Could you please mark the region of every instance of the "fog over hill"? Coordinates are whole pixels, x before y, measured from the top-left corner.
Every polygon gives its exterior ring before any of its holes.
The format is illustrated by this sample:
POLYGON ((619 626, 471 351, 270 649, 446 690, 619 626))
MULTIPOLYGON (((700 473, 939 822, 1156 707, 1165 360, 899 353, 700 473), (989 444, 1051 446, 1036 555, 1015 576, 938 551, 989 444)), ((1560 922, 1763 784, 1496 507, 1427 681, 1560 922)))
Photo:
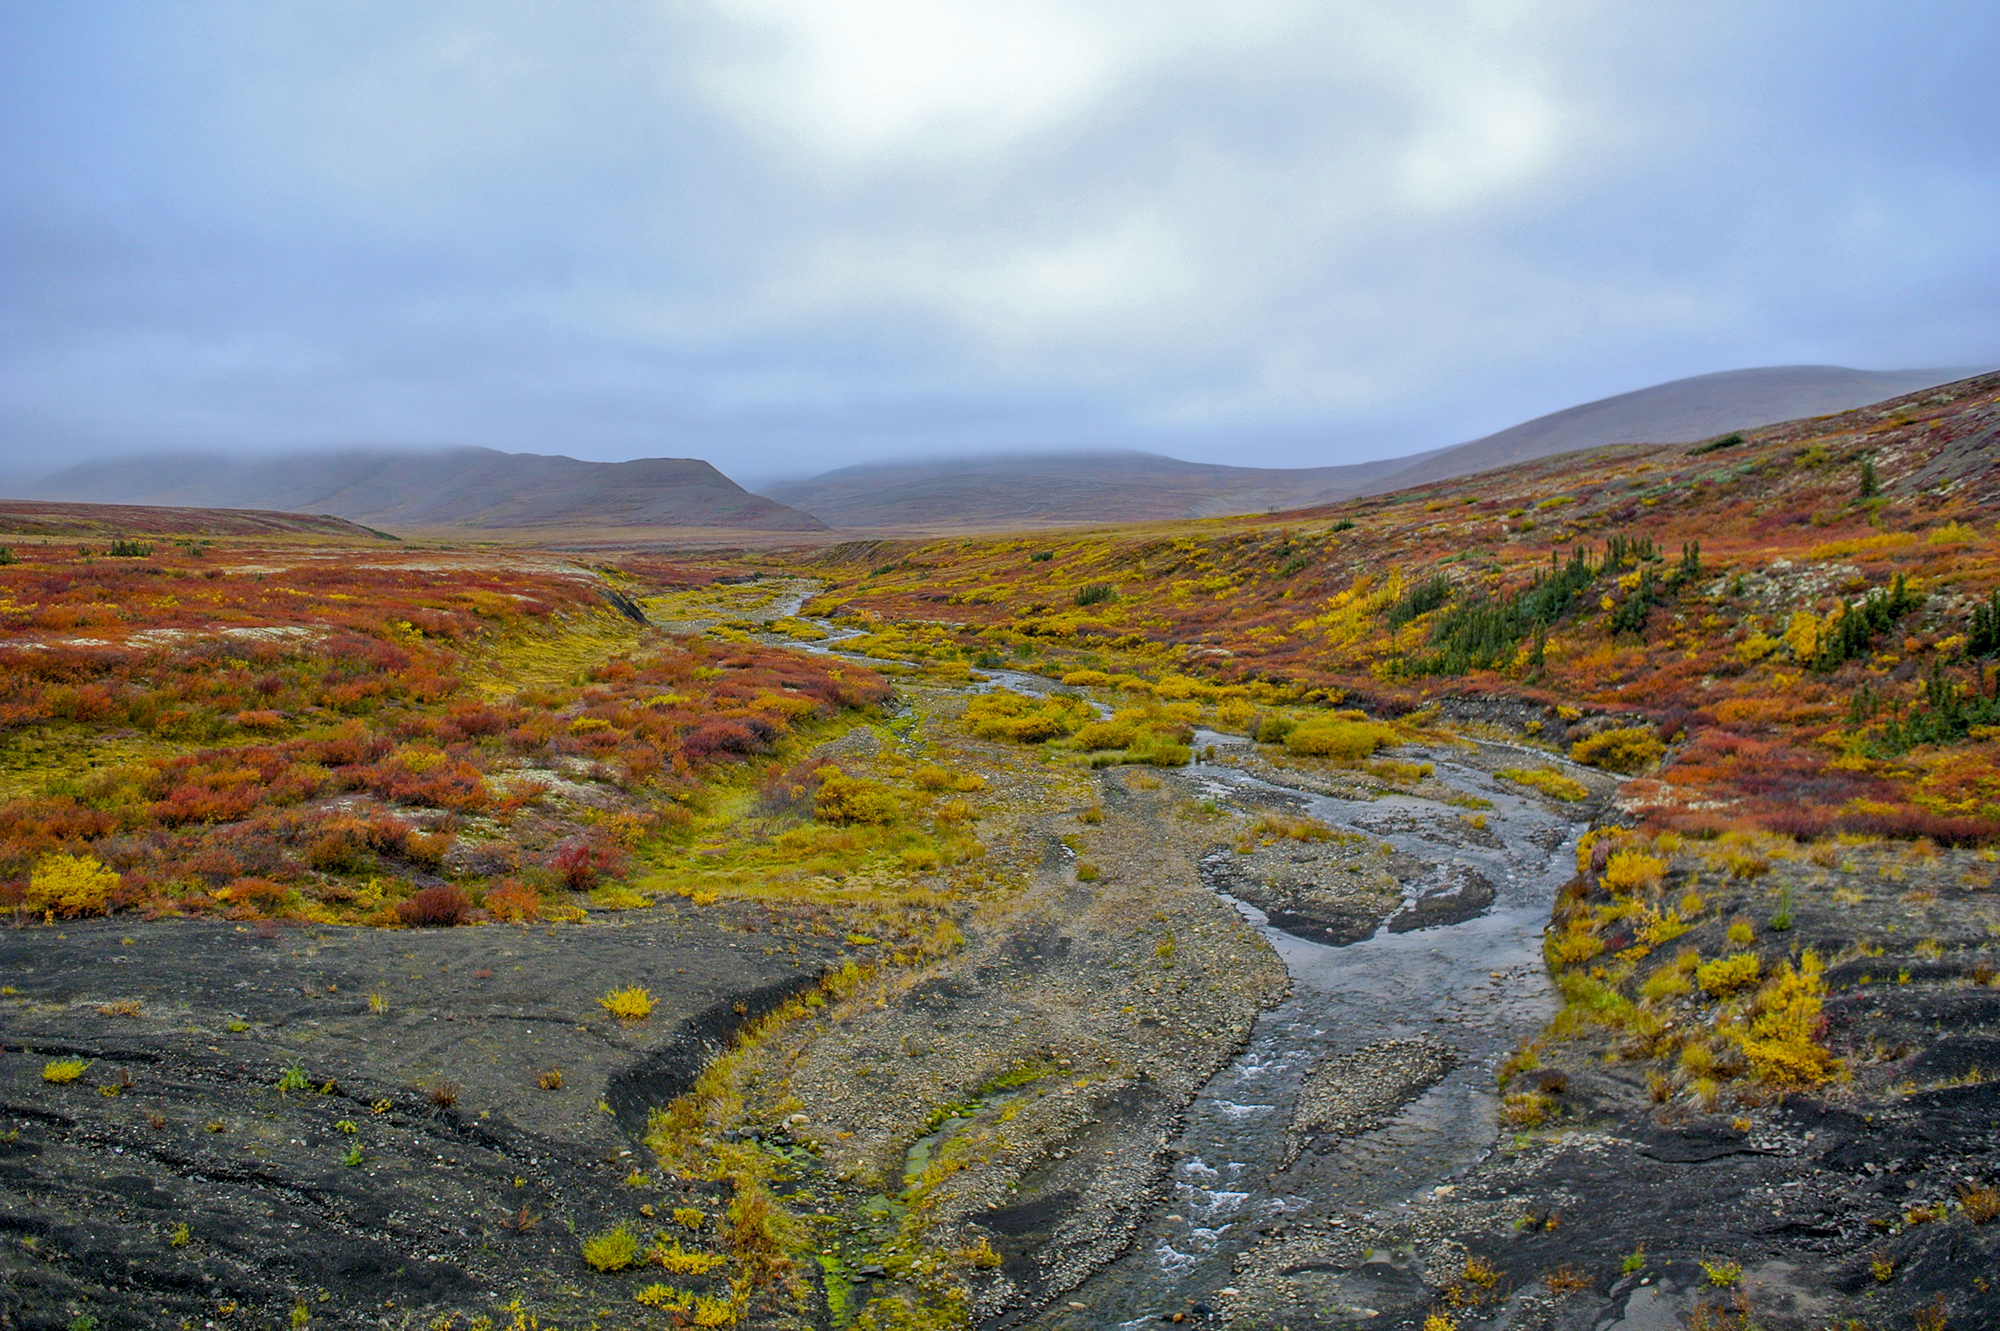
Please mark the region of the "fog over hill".
POLYGON ((766 486, 764 493, 842 528, 966 528, 1065 525, 1219 516, 1301 505, 1350 493, 1408 464, 1409 458, 1313 469, 1274 469, 1193 463, 1137 451, 1104 450, 1051 454, 998 455, 930 461, 863 464, 833 471, 812 479, 766 486))
POLYGON ((504 529, 578 526, 609 527, 723 527, 778 531, 820 531, 820 521, 742 489, 704 460, 681 458, 650 458, 618 463, 585 462, 561 456, 505 453, 483 448, 457 448, 427 452, 347 451, 252 459, 202 455, 153 456, 86 462, 26 486, 26 497, 83 502, 269 509, 329 514, 378 527, 504 529))
POLYGON ((1609 444, 1691 442, 1726 432, 1852 409, 1978 373, 1971 368, 1871 372, 1827 365, 1744 369, 1694 376, 1568 408, 1464 444, 1412 458, 1375 490, 1392 489, 1488 470, 1517 462, 1609 444))
POLYGON ((779 532, 825 530, 986 530, 1200 518, 1308 507, 1606 444, 1692 441, 1725 432, 1857 407, 1964 376, 1953 370, 1873 372, 1833 367, 1782 367, 1704 374, 1573 407, 1455 447, 1357 464, 1289 470, 1197 463, 1136 451, 1089 450, 861 464, 748 492, 704 460, 654 457, 614 463, 468 447, 426 451, 346 450, 251 458, 210 455, 158 455, 86 462, 12 490, 24 498, 78 502, 272 510, 329 515, 388 529, 723 528, 779 532))
POLYGON ((1196 464, 1145 453, 1101 451, 866 464, 764 486, 762 493, 843 529, 971 529, 1182 519, 1311 506, 1359 494, 1378 493, 1600 445, 1642 442, 1690 442, 1728 431, 1846 410, 1966 376, 1971 371, 1951 369, 1876 372, 1825 366, 1751 368, 1691 377, 1565 409, 1458 446, 1355 465, 1301 469, 1273 469, 1196 464))

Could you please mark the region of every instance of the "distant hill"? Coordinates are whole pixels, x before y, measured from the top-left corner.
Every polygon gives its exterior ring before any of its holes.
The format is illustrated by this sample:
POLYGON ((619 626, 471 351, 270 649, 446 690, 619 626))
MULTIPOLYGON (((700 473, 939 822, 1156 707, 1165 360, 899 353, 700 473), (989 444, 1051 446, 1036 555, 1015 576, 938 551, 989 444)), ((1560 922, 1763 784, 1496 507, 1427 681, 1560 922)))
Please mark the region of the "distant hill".
POLYGON ((282 510, 329 514, 389 529, 616 527, 714 527, 799 532, 823 530, 820 521, 742 489, 707 462, 696 459, 651 458, 619 463, 587 462, 560 456, 513 454, 476 447, 427 452, 348 451, 249 459, 194 454, 91 461, 44 478, 26 489, 30 497, 85 502, 282 510))
POLYGON ((1686 443, 1729 431, 1846 410, 1963 377, 1966 370, 1875 372, 1832 367, 1805 366, 1750 369, 1691 377, 1566 409, 1454 447, 1363 464, 1305 469, 1266 469, 1190 463, 1141 452, 1085 452, 860 465, 763 487, 762 493, 839 528, 871 530, 979 530, 1183 519, 1307 507, 1357 495, 1383 492, 1606 444, 1639 442, 1686 443))
POLYGON ((323 535, 363 541, 395 538, 338 517, 252 510, 0 500, 0 535, 54 537, 323 535))
POLYGON ((1848 410, 1968 376, 1969 370, 1866 371, 1826 366, 1796 366, 1736 370, 1681 379, 1562 410, 1464 444, 1430 453, 1368 485, 1363 492, 1376 493, 1489 470, 1519 462, 1608 444, 1692 442, 1731 431, 1848 410))
POLYGON ((862 529, 989 530, 998 527, 1064 526, 1218 516, 1297 506, 1354 493, 1371 481, 1409 464, 1409 458, 1347 466, 1291 470, 1199 464, 1137 451, 1100 451, 1037 455, 1006 455, 923 462, 866 464, 839 469, 811 479, 765 486, 763 493, 836 527, 862 529))

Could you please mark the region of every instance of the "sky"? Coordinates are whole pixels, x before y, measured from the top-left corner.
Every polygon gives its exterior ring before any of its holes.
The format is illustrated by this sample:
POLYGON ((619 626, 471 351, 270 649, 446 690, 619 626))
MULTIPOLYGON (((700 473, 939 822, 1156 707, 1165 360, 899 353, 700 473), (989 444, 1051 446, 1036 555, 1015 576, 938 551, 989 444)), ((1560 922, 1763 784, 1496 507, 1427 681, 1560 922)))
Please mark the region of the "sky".
POLYGON ((1445 446, 1580 402, 1691 374, 1762 364, 1839 364, 1871 369, 2000 365, 2000 7, 1987 0, 1637 5, 1565 0, 1067 0, 652 0, 60 5, 0 0, 0 477, 32 477, 96 455, 469 444, 597 459, 696 455, 749 484, 882 457, 1114 446, 1245 465, 1326 466, 1445 446))

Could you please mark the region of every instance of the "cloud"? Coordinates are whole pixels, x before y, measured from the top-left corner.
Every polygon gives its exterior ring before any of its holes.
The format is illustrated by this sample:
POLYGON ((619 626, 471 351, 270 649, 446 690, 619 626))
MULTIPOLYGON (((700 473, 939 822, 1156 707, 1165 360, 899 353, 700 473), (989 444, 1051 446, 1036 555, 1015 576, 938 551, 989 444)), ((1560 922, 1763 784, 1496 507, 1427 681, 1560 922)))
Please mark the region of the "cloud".
POLYGON ((1103 93, 1118 64, 1111 35, 1082 7, 1021 2, 1000 7, 968 0, 852 0, 835 6, 809 0, 721 0, 716 9, 749 31, 744 56, 706 72, 700 81, 739 120, 762 131, 781 148, 798 145, 845 160, 913 155, 936 158, 991 150, 1075 115, 1103 93))
POLYGON ((1964 0, 1887 15, 1841 0, 1810 12, 1764 0, 1647 11, 1580 0, 1416 0, 1393 6, 1313 0, 842 0, 612 0, 585 8, 479 0, 276 9, 188 5, 0 10, 0 451, 117 451, 152 445, 461 442, 602 456, 694 452, 765 474, 852 461, 876 451, 1108 442, 1239 461, 1315 464, 1445 444, 1594 396, 1733 365, 1819 361, 1886 367, 1999 359, 2000 247, 1989 221, 2000 209, 1999 97, 1980 64, 2000 17, 1964 0), (1921 83, 1882 75, 1918 63, 1921 83))

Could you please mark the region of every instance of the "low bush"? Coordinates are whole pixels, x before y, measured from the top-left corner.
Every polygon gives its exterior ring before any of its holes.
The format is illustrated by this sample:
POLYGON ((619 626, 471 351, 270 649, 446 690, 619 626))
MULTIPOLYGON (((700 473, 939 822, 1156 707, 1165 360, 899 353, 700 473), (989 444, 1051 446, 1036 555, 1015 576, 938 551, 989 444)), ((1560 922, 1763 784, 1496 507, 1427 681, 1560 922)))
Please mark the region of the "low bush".
POLYGON ((1005 689, 996 689, 971 699, 964 717, 973 734, 983 738, 1004 739, 1033 744, 1071 735, 1096 718, 1094 710, 1084 699, 1060 695, 1043 698, 1033 698, 1005 689))
POLYGON ((518 879, 508 878, 502 880, 487 891, 483 904, 486 910, 496 919, 511 923, 526 923, 540 918, 540 895, 518 879))
POLYGON ((638 1241, 626 1225, 621 1224, 615 1228, 586 1239, 581 1250, 583 1259, 591 1268, 607 1273, 625 1270, 635 1264, 639 1255, 638 1241))
POLYGON ((462 888, 451 884, 441 884, 423 889, 396 905, 396 914, 406 927, 451 927, 463 924, 473 908, 470 899, 462 888))
POLYGON ((1302 723, 1292 730, 1283 741, 1289 752, 1298 755, 1352 761, 1368 757, 1378 750, 1396 743, 1394 731, 1384 724, 1363 721, 1316 720, 1302 723))
POLYGON ((836 824, 890 824, 897 820, 901 812, 901 804, 894 790, 882 783, 845 774, 836 769, 824 769, 813 799, 814 816, 821 821, 836 824))
POLYGON ((1702 990, 1713 995, 1722 996, 1734 993, 1755 984, 1759 978, 1761 963, 1756 953, 1743 952, 1700 965, 1695 974, 1696 982, 1702 990))
POLYGON ((1588 790, 1580 783, 1552 769, 1504 768, 1495 773, 1498 777, 1535 789, 1548 796, 1568 802, 1582 801, 1588 797, 1588 790))
POLYGON ((43 858, 32 871, 22 903, 33 911, 54 913, 66 917, 101 914, 107 911, 110 894, 121 885, 121 877, 90 855, 53 854, 43 858))
POLYGON ((624 989, 611 991, 602 996, 598 1001, 601 1007, 617 1019, 629 1021, 642 1020, 649 1017, 657 1002, 646 988, 639 986, 631 986, 624 989))
POLYGON ((1570 756, 1574 761, 1627 774, 1639 772, 1654 764, 1665 752, 1665 748, 1651 727, 1641 726, 1609 730, 1577 741, 1571 747, 1570 756))
POLYGON ((1603 877, 1604 884, 1615 892, 1626 893, 1643 890, 1656 892, 1662 883, 1667 864, 1665 859, 1634 849, 1624 849, 1613 852, 1608 858, 1603 877))

